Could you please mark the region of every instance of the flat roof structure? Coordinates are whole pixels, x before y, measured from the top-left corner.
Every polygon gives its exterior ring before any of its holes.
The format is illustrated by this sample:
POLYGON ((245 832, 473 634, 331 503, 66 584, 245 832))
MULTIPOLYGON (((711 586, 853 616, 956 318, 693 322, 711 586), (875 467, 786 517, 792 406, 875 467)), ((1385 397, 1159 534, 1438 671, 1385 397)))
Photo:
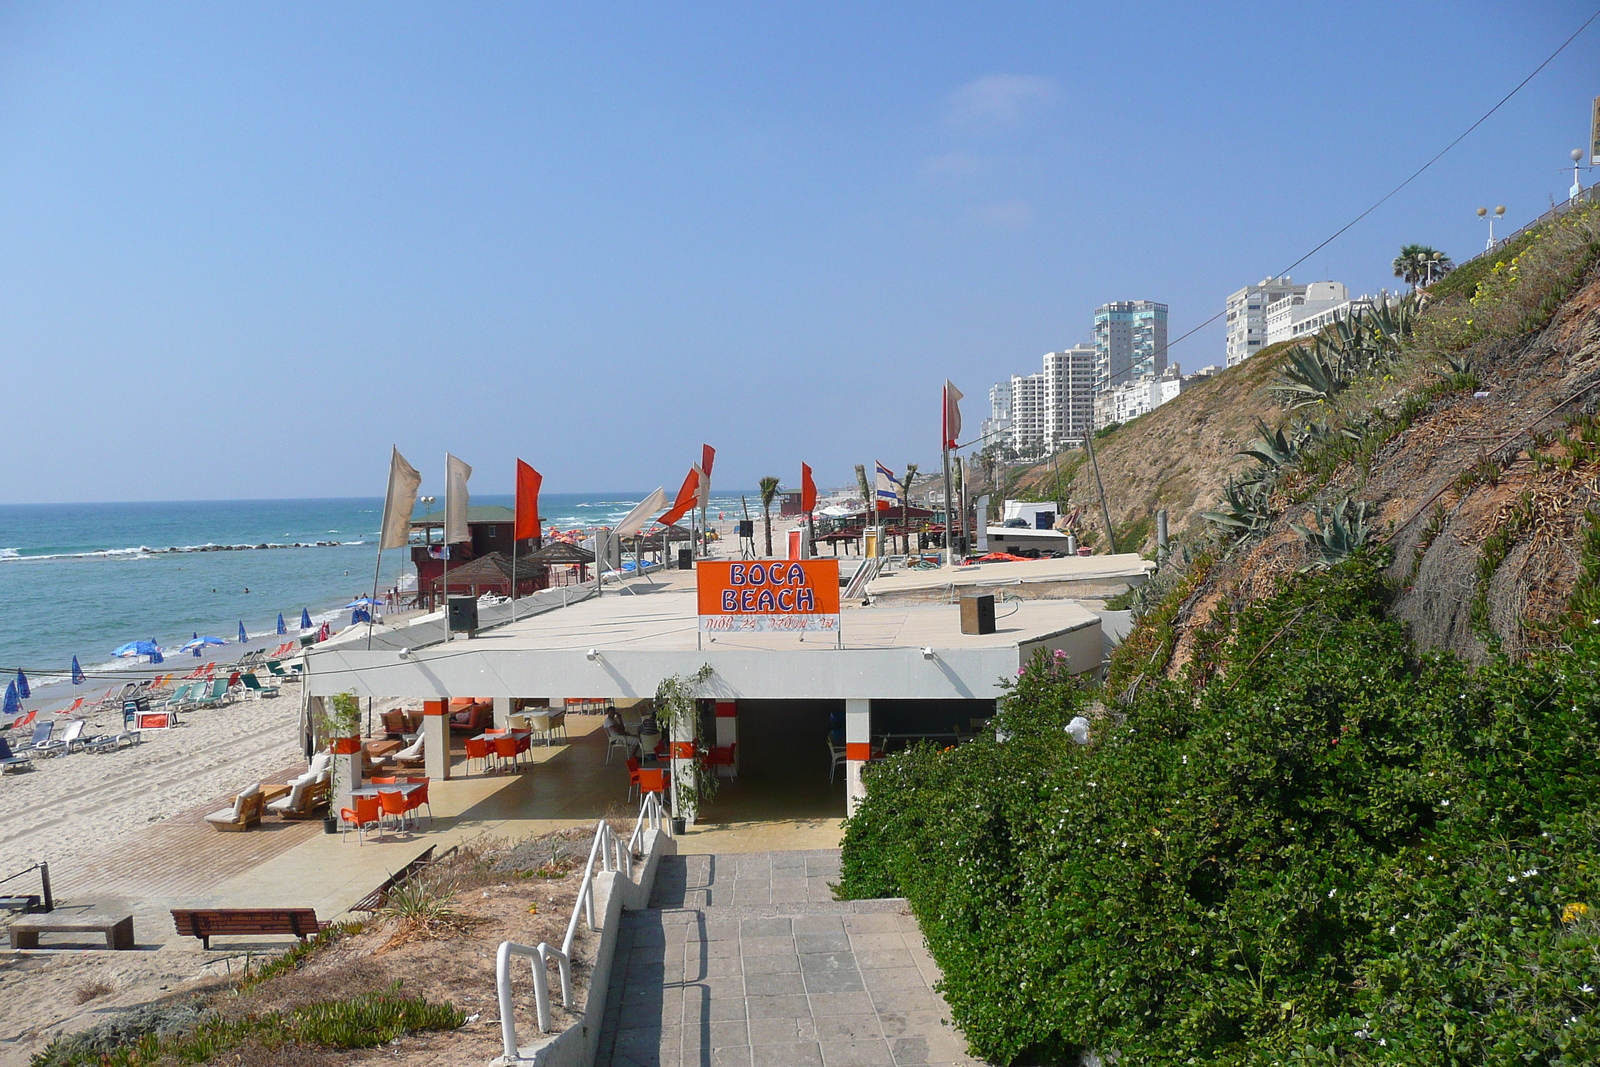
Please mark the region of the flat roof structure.
POLYGON ((977 563, 923 570, 894 571, 877 577, 865 587, 868 598, 880 605, 888 601, 950 601, 961 595, 1006 590, 1020 597, 1102 596, 1145 583, 1156 564, 1133 553, 1125 553, 1019 561, 977 563))
POLYGON ((699 691, 708 698, 802 700, 828 699, 905 700, 993 699, 1039 647, 1065 653, 1075 674, 1099 667, 1103 654, 1099 616, 1070 600, 1035 600, 1001 605, 994 634, 961 634, 959 608, 950 604, 900 604, 843 611, 840 632, 699 634, 695 594, 680 581, 591 599, 457 639, 412 649, 364 649, 355 641, 319 646, 306 655, 306 694, 319 698, 350 691, 362 696, 438 699, 448 697, 648 698, 665 676, 692 674, 707 664, 715 672, 699 691))

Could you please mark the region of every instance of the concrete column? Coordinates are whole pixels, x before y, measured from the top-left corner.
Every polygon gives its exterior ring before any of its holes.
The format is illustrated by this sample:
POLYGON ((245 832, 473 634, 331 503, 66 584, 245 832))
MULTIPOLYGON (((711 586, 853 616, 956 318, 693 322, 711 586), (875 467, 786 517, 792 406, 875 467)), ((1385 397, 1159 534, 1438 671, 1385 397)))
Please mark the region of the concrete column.
MULTIPOLYGON (((715 705, 716 747, 726 747, 736 744, 738 732, 737 725, 737 703, 732 701, 717 701, 715 705)), ((738 770, 738 753, 735 749, 735 761, 733 767, 717 767, 718 774, 723 777, 736 778, 738 770)))
POLYGON ((510 724, 509 720, 511 712, 511 697, 493 697, 493 721, 496 729, 508 729, 510 724))
POLYGON ((429 779, 444 780, 450 778, 450 744, 447 712, 448 700, 424 700, 424 715, 423 724, 425 770, 429 779))
MULTIPOLYGON (((361 752, 361 738, 356 736, 322 738, 321 743, 329 747, 334 755, 331 776, 331 810, 336 816, 340 807, 353 807, 352 791, 364 783, 364 764, 361 752)), ((328 698, 308 697, 308 713, 314 723, 326 710, 328 698)))
POLYGON ((669 732, 668 743, 671 769, 674 785, 671 791, 674 808, 672 814, 685 818, 688 826, 694 825, 697 813, 697 806, 679 786, 695 783, 696 746, 693 740, 693 727, 687 723, 674 723, 669 732))
POLYGON ((866 699, 847 699, 845 715, 847 814, 853 815, 865 795, 865 787, 862 781, 862 772, 870 756, 871 740, 871 701, 866 699))

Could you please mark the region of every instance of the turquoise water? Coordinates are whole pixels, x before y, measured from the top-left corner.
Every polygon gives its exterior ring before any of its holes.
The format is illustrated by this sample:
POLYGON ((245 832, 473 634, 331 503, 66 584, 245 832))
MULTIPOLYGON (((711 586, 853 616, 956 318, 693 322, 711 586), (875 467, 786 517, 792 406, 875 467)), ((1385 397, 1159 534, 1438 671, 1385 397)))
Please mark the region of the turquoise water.
MULTIPOLYGON (((274 630, 279 611, 294 634, 303 608, 316 619, 349 620, 343 604, 372 590, 382 499, 342 499, 0 506, 0 671, 25 667, 32 679, 66 671, 75 654, 86 671, 118 665, 110 651, 127 641, 152 639, 172 653, 196 632, 235 642, 240 621, 252 636, 274 630), (203 546, 294 546, 304 546, 202 551, 203 546)), ((540 499, 543 525, 566 529, 612 524, 642 498, 643 493, 547 494, 540 499)), ((384 552, 380 590, 394 586, 410 568, 407 550, 384 552)), ((711 510, 738 506, 738 495, 715 494, 711 510)), ((512 504, 510 496, 475 496, 473 504, 512 504)), ((168 654, 173 667, 182 667, 190 657, 168 654)))

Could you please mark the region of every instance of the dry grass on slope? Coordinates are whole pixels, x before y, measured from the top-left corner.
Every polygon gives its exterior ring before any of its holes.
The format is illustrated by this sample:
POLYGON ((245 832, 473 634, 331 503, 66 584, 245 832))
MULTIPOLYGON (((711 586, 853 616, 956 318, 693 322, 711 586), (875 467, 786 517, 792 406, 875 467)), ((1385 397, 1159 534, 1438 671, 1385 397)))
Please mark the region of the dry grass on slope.
MULTIPOLYGON (((1172 533, 1202 530, 1201 512, 1214 506, 1228 477, 1250 462, 1235 453, 1255 440, 1257 418, 1276 426, 1283 414, 1265 390, 1291 345, 1276 345, 1190 389, 1153 411, 1096 440, 1095 445, 1112 521, 1118 532, 1118 551, 1150 551, 1153 547, 1153 513, 1166 507, 1172 533)), ((1074 450, 1022 472, 1012 493, 1062 500, 1068 509, 1082 508, 1086 517, 1083 523, 1099 543, 1098 501, 1092 472, 1081 450, 1074 450)))

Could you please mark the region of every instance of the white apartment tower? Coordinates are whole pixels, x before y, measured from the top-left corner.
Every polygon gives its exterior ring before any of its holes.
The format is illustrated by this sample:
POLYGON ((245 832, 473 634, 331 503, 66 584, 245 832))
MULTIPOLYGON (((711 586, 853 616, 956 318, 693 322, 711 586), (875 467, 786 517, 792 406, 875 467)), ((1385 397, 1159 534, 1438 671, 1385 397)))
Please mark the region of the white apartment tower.
POLYGON ((1002 440, 1009 442, 1009 433, 1011 425, 1011 406, 1012 400, 1011 385, 1009 381, 995 383, 989 390, 990 413, 980 427, 983 446, 1002 440))
POLYGON ((1289 275, 1262 280, 1258 285, 1244 287, 1228 297, 1226 316, 1226 363, 1230 368, 1253 355, 1268 343, 1267 306, 1286 298, 1305 297, 1307 287, 1294 285, 1289 275))
POLYGON ((1047 392, 1047 415, 1046 436, 1054 446, 1077 445, 1094 429, 1094 400, 1097 376, 1096 347, 1089 344, 1080 344, 1064 350, 1045 354, 1043 363, 1047 392))
POLYGON ((1009 384, 1011 399, 1011 423, 1010 430, 1011 446, 1020 456, 1029 457, 1043 454, 1049 441, 1048 388, 1045 374, 1036 374, 1012 377, 1009 384))
POLYGON ((1096 353, 1096 392, 1103 392, 1144 375, 1160 376, 1165 370, 1167 359, 1167 305, 1146 300, 1110 302, 1096 309, 1094 324, 1094 346, 1096 353))

